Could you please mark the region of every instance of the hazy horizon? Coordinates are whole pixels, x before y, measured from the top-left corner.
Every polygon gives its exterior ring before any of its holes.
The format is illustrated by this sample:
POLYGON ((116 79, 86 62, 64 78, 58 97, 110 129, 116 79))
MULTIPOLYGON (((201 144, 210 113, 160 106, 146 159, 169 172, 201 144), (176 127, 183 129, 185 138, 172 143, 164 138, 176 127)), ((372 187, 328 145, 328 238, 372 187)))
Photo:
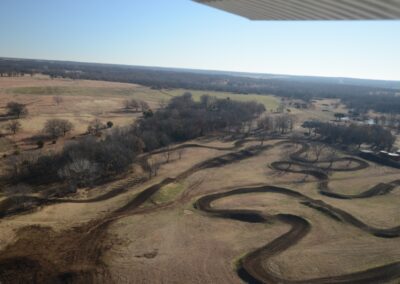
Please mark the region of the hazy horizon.
POLYGON ((45 58, 33 58, 11 57, 4 57, 0 56, 0 58, 6 59, 25 60, 51 61, 68 62, 72 62, 88 64, 94 64, 115 65, 131 67, 141 67, 148 68, 180 70, 185 71, 186 69, 189 73, 190 71, 207 72, 235 73, 239 74, 260 75, 284 76, 293 77, 307 77, 333 79, 347 79, 364 80, 381 81, 385 81, 400 82, 400 79, 396 80, 392 80, 369 78, 346 77, 340 76, 334 76, 312 75, 283 74, 271 73, 254 72, 242 71, 224 70, 218 69, 209 69, 189 68, 185 67, 165 66, 144 65, 128 64, 121 63, 99 62, 80 61, 72 60, 47 59, 45 58))
POLYGON ((0 32, 2 36, 2 44, 0 48, 0 57, 70 61, 157 67, 268 74, 349 78, 400 81, 400 57, 396 55, 400 49, 400 38, 395 36, 400 29, 400 21, 310 22, 255 22, 186 0, 163 1, 157 0, 138 3, 126 0, 115 2, 89 0, 78 4, 67 1, 40 0, 33 2, 22 0, 4 0, 0 5, 0 32))

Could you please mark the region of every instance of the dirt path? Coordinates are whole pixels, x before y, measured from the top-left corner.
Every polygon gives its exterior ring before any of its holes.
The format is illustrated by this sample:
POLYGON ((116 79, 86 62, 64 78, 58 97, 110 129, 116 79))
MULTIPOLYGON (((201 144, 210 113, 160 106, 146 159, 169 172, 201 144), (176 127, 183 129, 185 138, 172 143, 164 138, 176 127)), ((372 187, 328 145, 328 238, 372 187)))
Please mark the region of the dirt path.
MULTIPOLYGON (((27 227, 18 232, 19 238, 16 242, 3 250, 0 256, 0 283, 80 283, 107 282, 111 281, 106 267, 102 261, 102 255, 106 248, 107 230, 110 224, 119 219, 133 214, 144 213, 138 208, 164 186, 179 180, 185 179, 192 174, 204 169, 219 167, 251 157, 270 147, 250 147, 201 162, 180 174, 175 178, 167 178, 160 182, 145 189, 125 205, 111 213, 103 219, 93 221, 76 228, 57 233, 48 228, 33 226, 27 227)), ((43 202, 69 202, 66 200, 43 200, 43 202)), ((155 210, 159 207, 165 207, 161 205, 150 210, 155 210)))
MULTIPOLYGON (((358 194, 350 195, 335 193, 329 186, 329 172, 349 172, 361 170, 369 167, 369 164, 363 160, 352 157, 347 157, 337 158, 330 160, 320 160, 318 161, 306 159, 300 156, 309 150, 309 146, 303 142, 296 142, 301 146, 300 149, 291 154, 289 161, 277 161, 270 164, 271 168, 279 171, 309 175, 313 176, 319 180, 318 188, 320 194, 333 198, 344 199, 368 198, 386 194, 390 192, 400 185, 400 178, 387 183, 380 183, 358 194), (347 162, 347 167, 335 167, 336 162, 347 162), (317 165, 325 163, 328 163, 332 166, 323 168, 317 165), (293 169, 294 165, 298 169, 293 169)), ((286 141, 282 141, 280 144, 289 143, 286 141)))
MULTIPOLYGON (((248 254, 240 260, 238 274, 245 282, 252 283, 357 283, 380 283, 400 278, 400 262, 398 262, 353 273, 334 277, 327 277, 303 280, 289 280, 277 275, 263 264, 274 256, 279 254, 295 245, 309 233, 312 225, 305 219, 300 216, 286 214, 266 215, 258 211, 252 210, 218 209, 212 207, 211 203, 219 199, 231 196, 253 193, 279 193, 295 198, 302 204, 319 211, 325 215, 336 220, 356 227, 375 236, 385 238, 400 237, 400 226, 387 229, 382 229, 369 226, 345 211, 330 205, 320 200, 315 200, 295 191, 285 188, 266 185, 252 188, 238 188, 225 192, 208 195, 201 198, 195 203, 195 207, 213 217, 224 218, 253 223, 261 223, 282 222, 291 226, 290 230, 266 245, 248 254)), ((279 161, 271 164, 272 168, 281 171, 311 175, 319 179, 319 193, 330 197, 343 199, 368 198, 388 193, 400 184, 399 179, 386 184, 379 184, 357 195, 345 195, 332 192, 328 186, 329 178, 326 170, 317 166, 315 161, 310 161, 300 156, 309 149, 307 144, 300 142, 301 148, 290 155, 290 161, 279 161), (292 169, 293 164, 302 169, 292 169)), ((341 168, 330 167, 329 171, 355 171, 367 168, 369 164, 361 160, 351 157, 337 158, 333 163, 346 161, 352 163, 353 167, 341 168)), ((274 145, 282 145, 289 142, 283 141, 274 145)))
MULTIPOLYGON (((15 196, 6 198, 0 202, 0 219, 6 217, 16 215, 23 213, 28 213, 39 207, 55 204, 64 203, 94 203, 104 201, 115 197, 125 192, 135 186, 143 182, 143 179, 137 178, 130 178, 123 183, 114 187, 106 193, 90 199, 77 199, 55 198, 44 198, 36 196, 15 196)), ((235 150, 241 148, 248 140, 242 139, 235 142, 233 146, 229 147, 219 147, 207 146, 193 143, 180 145, 170 149, 160 149, 147 154, 144 154, 143 157, 147 157, 153 155, 163 153, 167 151, 174 151, 179 149, 194 148, 201 148, 225 151, 235 150)), ((207 161, 198 165, 183 173, 183 175, 187 176, 196 171, 200 170, 200 167, 204 168, 212 166, 213 162, 216 166, 219 162, 223 164, 222 160, 235 159, 235 156, 244 156, 248 152, 246 152, 235 154, 236 153, 221 156, 213 160, 207 161)))
MULTIPOLYGON (((106 266, 102 261, 102 256, 110 244, 107 237, 108 227, 115 221, 127 216, 164 208, 167 205, 159 205, 145 211, 140 208, 149 198, 163 187, 171 183, 185 179, 195 173, 204 169, 221 167, 233 163, 255 156, 282 143, 278 142, 273 145, 257 146, 252 146, 198 163, 192 167, 173 178, 167 178, 160 182, 145 189, 123 206, 110 213, 102 219, 93 221, 78 227, 57 233, 50 229, 38 226, 25 227, 18 232, 19 239, 0 253, 0 283, 95 283, 111 283, 111 278, 106 266)), ((280 214, 273 216, 265 217, 259 211, 245 210, 220 210, 212 208, 210 204, 212 201, 226 196, 254 192, 274 192, 288 195, 298 199, 305 205, 319 210, 328 216, 357 227, 371 234, 382 237, 397 237, 400 233, 400 228, 382 229, 370 227, 344 211, 319 201, 311 199, 295 191, 278 187, 264 186, 256 188, 242 188, 223 193, 214 194, 201 198, 196 204, 198 209, 202 210, 213 216, 233 219, 248 222, 264 222, 269 221, 286 223, 292 226, 291 230, 277 239, 242 259, 242 269, 239 274, 245 280, 247 276, 249 282, 258 281, 273 283, 281 281, 279 277, 262 267, 261 262, 281 252, 294 245, 309 232, 311 225, 303 218, 299 216, 280 214)), ((385 280, 399 278, 400 270, 400 263, 393 264, 358 273, 326 279, 323 278, 299 283, 356 283, 373 279, 385 280)), ((68 200, 58 200, 58 202, 68 202, 68 200)), ((112 198, 112 194, 105 197, 112 198)))
POLYGON ((374 283, 392 280, 400 277, 400 262, 398 262, 355 273, 340 276, 293 281, 285 279, 271 271, 263 264, 274 256, 282 252, 295 245, 310 232, 311 224, 305 219, 299 216, 286 214, 266 215, 254 210, 217 209, 212 207, 212 202, 231 196, 253 193, 277 193, 286 195, 297 199, 303 204, 323 212, 328 216, 333 218, 339 221, 356 227, 366 232, 379 237, 396 237, 400 236, 400 226, 388 229, 382 229, 370 227, 348 213, 344 211, 317 200, 312 199, 295 191, 289 189, 271 186, 265 186, 250 188, 239 188, 225 192, 208 195, 201 198, 196 202, 195 207, 213 217, 224 218, 245 222, 256 223, 267 223, 282 222, 291 226, 291 230, 264 246, 250 253, 241 259, 238 271, 239 276, 245 281, 249 283, 357 283, 374 283))

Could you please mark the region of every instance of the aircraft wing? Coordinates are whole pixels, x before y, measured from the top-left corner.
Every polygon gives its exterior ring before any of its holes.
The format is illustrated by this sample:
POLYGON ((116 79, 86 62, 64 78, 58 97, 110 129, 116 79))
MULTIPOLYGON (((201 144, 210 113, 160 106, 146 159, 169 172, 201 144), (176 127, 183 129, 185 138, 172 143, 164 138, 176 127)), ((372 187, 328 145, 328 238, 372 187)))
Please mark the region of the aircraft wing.
POLYGON ((400 0, 192 0, 194 1, 235 14, 242 16, 251 20, 391 20, 400 19, 400 0))

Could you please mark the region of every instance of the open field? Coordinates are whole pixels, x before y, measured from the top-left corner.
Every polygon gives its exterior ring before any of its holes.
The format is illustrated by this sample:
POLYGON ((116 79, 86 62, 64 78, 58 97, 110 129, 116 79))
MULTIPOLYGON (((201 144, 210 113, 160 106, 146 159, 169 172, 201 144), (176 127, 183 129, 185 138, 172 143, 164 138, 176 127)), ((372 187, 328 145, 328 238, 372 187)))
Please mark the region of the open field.
MULTIPOLYGON (((171 151, 170 162, 164 161, 155 177, 138 181, 140 170, 134 169, 119 179, 100 186, 84 188, 64 198, 48 198, 37 195, 28 196, 36 206, 9 214, 9 196, 0 195, 0 283, 259 283, 400 283, 400 170, 378 165, 340 151, 335 159, 329 161, 323 156, 320 161, 313 163, 308 140, 293 141, 284 137, 266 139, 262 145, 257 135, 233 138, 221 134, 201 138, 150 153, 150 157, 162 160, 166 151, 171 151), (177 149, 185 150, 180 158, 177 149)), ((22 120, 24 130, 14 136, 9 135, 0 139, 0 151, 9 151, 23 139, 39 132, 45 120, 50 117, 68 118, 77 125, 72 136, 81 134, 91 119, 111 120, 121 126, 131 123, 139 114, 119 112, 126 97, 145 100, 155 109, 161 100, 181 94, 184 90, 153 90, 136 85, 88 81, 52 80, 41 77, 26 77, 10 82, 0 77, 0 102, 2 106, 11 99, 29 104, 29 115, 22 120), (57 107, 52 100, 53 95, 62 95, 65 101, 57 107)), ((228 96, 242 100, 256 100, 265 103, 268 109, 277 107, 279 101, 272 96, 240 95, 221 93, 207 93, 221 97, 228 96)), ((323 112, 319 102, 313 115, 330 120, 333 113, 323 112)), ((309 111, 290 109, 300 120, 310 119, 309 111)), ((193 92, 193 96, 198 99, 204 92, 193 92)))
MULTIPOLYGON (((124 112, 123 107, 123 102, 128 99, 134 99, 146 101, 152 109, 157 109, 162 101, 166 102, 171 98, 182 94, 187 91, 191 92, 195 100, 199 100, 201 95, 208 94, 219 98, 234 97, 239 100, 246 101, 256 100, 266 105, 266 109, 276 109, 279 100, 273 96, 247 95, 237 95, 221 92, 215 92, 184 90, 157 90, 133 84, 83 80, 53 79, 40 75, 11 78, 0 77, 0 114, 6 111, 5 106, 8 102, 13 101, 26 104, 29 112, 28 116, 21 118, 22 129, 15 137, 9 136, 11 140, 17 141, 40 133, 46 121, 52 118, 69 119, 74 125, 74 129, 69 136, 79 135, 85 132, 90 121, 98 118, 104 122, 111 121, 117 126, 123 126, 131 124, 141 113, 124 112), (53 96, 62 96, 63 102, 58 105, 53 100, 53 96)), ((4 128, 7 121, 0 121, 0 128, 4 128)), ((0 152, 2 143, 0 141, 0 152)))

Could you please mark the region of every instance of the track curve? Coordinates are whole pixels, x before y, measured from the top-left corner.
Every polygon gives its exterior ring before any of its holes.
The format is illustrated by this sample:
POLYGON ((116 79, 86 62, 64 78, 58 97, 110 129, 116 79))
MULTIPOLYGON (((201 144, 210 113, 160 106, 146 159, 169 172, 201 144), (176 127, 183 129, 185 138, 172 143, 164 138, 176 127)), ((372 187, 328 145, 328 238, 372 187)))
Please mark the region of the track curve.
POLYGON ((225 218, 243 222, 258 223, 282 222, 291 226, 290 230, 266 245, 250 253, 240 260, 240 266, 238 270, 239 276, 245 281, 249 283, 313 283, 317 284, 334 283, 378 283, 375 281, 388 281, 400 278, 400 262, 397 262, 367 270, 333 277, 326 277, 295 281, 283 278, 267 268, 262 264, 266 261, 295 245, 308 234, 311 228, 311 223, 302 217, 290 214, 265 215, 260 212, 255 210, 231 209, 219 209, 212 207, 212 202, 226 197, 244 194, 255 193, 277 193, 286 195, 297 199, 303 204, 308 203, 309 207, 320 210, 324 210, 332 216, 336 216, 340 221, 356 227, 370 234, 380 237, 396 237, 400 236, 400 226, 388 229, 382 229, 370 227, 348 213, 344 211, 329 205, 321 201, 315 200, 290 189, 266 185, 264 186, 249 188, 239 188, 225 192, 208 195, 201 198, 196 201, 195 206, 198 210, 205 212, 211 216, 221 218, 225 218))
MULTIPOLYGON (((124 205, 109 214, 104 218, 64 232, 50 234, 47 232, 39 233, 33 246, 31 240, 32 234, 25 235, 19 240, 5 249, 0 256, 0 283, 12 283, 13 276, 20 275, 20 282, 53 283, 88 283, 102 281, 110 281, 108 271, 101 259, 108 228, 115 220, 134 214, 140 214, 139 207, 165 185, 182 180, 203 169, 220 167, 258 155, 264 151, 286 143, 294 143, 289 141, 281 141, 272 145, 252 146, 234 152, 230 152, 197 164, 173 178, 167 178, 156 184, 149 186, 124 205), (38 277, 35 281, 31 280, 32 273, 38 277), (75 266, 87 268, 75 270, 75 266)), ((257 211, 249 210, 231 210, 219 211, 211 206, 212 201, 230 195, 258 192, 262 193, 273 192, 284 194, 297 199, 305 205, 318 210, 339 221, 353 225, 370 234, 381 237, 397 237, 400 233, 400 228, 383 229, 370 227, 346 212, 320 201, 311 199, 293 190, 270 186, 263 186, 255 188, 236 189, 228 192, 209 195, 201 198, 196 203, 196 207, 211 216, 227 218, 240 221, 257 223, 269 221, 283 222, 289 224, 292 229, 271 243, 251 253, 241 260, 242 269, 238 275, 252 283, 262 282, 279 283, 368 283, 374 279, 395 279, 399 278, 400 264, 396 263, 364 271, 342 276, 335 277, 314 279, 303 281, 291 282, 265 270, 261 265, 261 261, 280 253, 298 242, 309 232, 311 225, 307 220, 299 216, 287 214, 280 214, 272 216, 266 216, 257 211)), ((69 202, 62 199, 43 202, 69 202)), ((302 152, 298 151, 292 157, 299 158, 302 152)), ((242 142, 233 147, 241 148, 242 142)), ((297 163, 310 163, 304 160, 297 163)), ((154 209, 162 208, 161 204, 154 209)))
MULTIPOLYGON (((295 245, 309 233, 311 228, 309 221, 300 216, 289 214, 266 215, 257 210, 229 209, 218 209, 212 207, 212 202, 230 196, 253 193, 279 193, 296 199, 302 204, 319 211, 329 217, 341 222, 346 223, 377 237, 388 238, 400 237, 400 226, 386 229, 371 227, 345 211, 330 205, 320 200, 316 200, 290 189, 267 185, 257 187, 239 188, 224 192, 207 195, 197 200, 194 207, 213 217, 223 218, 252 223, 262 223, 281 222, 290 225, 291 229, 268 244, 250 253, 241 259, 237 274, 247 283, 288 283, 309 284, 374 283, 385 281, 389 281, 400 278, 400 262, 393 263, 349 274, 344 275, 303 280, 290 280, 284 278, 265 267, 263 263, 268 260, 295 245)), ((355 171, 367 168, 369 164, 362 160, 351 157, 338 158, 330 162, 331 167, 327 168, 318 167, 318 164, 328 162, 324 161, 309 160, 301 156, 310 149, 307 143, 297 142, 302 147, 289 155, 290 160, 273 162, 270 167, 280 171, 311 175, 319 180, 318 188, 320 194, 339 199, 369 198, 379 195, 387 194, 400 184, 400 180, 396 180, 386 184, 379 184, 359 194, 353 195, 347 195, 333 192, 329 187, 329 176, 327 171, 355 171), (334 162, 351 162, 352 167, 343 168, 335 167, 334 162), (299 169, 292 169, 293 165, 299 169)), ((287 141, 280 141, 273 146, 278 146, 293 142, 287 141)))

